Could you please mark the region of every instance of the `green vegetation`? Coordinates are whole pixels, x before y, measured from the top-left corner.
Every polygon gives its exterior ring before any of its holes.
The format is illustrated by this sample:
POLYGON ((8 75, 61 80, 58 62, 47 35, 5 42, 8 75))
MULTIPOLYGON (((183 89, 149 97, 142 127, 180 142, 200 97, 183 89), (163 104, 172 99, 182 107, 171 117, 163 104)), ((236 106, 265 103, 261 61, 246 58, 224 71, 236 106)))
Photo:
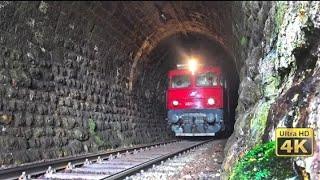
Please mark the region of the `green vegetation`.
POLYGON ((92 137, 93 137, 98 146, 103 146, 104 144, 104 142, 96 131, 96 124, 94 120, 93 119, 89 119, 88 122, 89 128, 89 132, 92 137))
POLYGON ((95 134, 96 132, 95 133, 96 129, 96 124, 94 120, 93 119, 89 119, 88 121, 89 129, 89 133, 91 134, 95 134))
POLYGON ((240 42, 241 46, 245 46, 247 44, 247 40, 248 41, 246 37, 242 36, 240 40, 240 42))
POLYGON ((265 84, 263 92, 264 92, 264 96, 270 98, 272 96, 276 95, 277 91, 278 92, 280 81, 278 77, 279 76, 269 76, 266 80, 266 84, 265 84))
POLYGON ((285 12, 287 8, 286 2, 279 1, 281 2, 277 2, 276 8, 275 21, 275 32, 278 33, 281 25, 282 25, 284 17, 285 12))
POLYGON ((232 180, 251 180, 274 179, 284 179, 296 176, 291 168, 291 163, 290 158, 277 157, 275 153, 275 143, 276 142, 272 141, 267 143, 258 145, 249 151, 239 160, 235 166, 229 179, 232 180))
MULTIPOLYGON (((251 135, 252 139, 259 140, 260 140, 265 130, 267 124, 267 120, 268 114, 270 107, 270 103, 266 102, 263 102, 258 104, 258 108, 256 112, 251 120, 251 124, 250 127, 251 131, 251 135)), ((252 141, 250 142, 256 144, 258 142, 252 141)))

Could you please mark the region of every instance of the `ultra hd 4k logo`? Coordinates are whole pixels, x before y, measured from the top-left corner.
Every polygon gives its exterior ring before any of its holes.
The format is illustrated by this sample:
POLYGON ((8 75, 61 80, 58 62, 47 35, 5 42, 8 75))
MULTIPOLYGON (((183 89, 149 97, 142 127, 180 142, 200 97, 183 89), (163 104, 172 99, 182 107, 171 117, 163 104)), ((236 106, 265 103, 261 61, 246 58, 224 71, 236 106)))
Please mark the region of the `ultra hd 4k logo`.
POLYGON ((312 156, 313 154, 314 138, 314 132, 312 128, 277 128, 276 131, 276 155, 279 156, 312 156))

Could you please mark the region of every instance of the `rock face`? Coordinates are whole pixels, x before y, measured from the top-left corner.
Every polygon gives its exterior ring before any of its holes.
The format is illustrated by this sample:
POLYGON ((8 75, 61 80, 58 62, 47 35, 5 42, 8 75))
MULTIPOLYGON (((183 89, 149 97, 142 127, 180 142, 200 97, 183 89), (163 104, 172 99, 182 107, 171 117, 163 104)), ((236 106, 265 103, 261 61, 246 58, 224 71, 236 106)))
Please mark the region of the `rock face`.
MULTIPOLYGON (((320 2, 264 2, 259 4, 246 2, 241 2, 239 6, 243 6, 243 15, 238 17, 238 21, 242 20, 245 24, 242 24, 242 36, 248 38, 244 53, 240 54, 241 58, 245 59, 240 76, 241 80, 239 91, 239 97, 235 129, 233 134, 228 141, 225 149, 226 157, 224 164, 224 168, 227 173, 231 171, 234 165, 241 155, 257 144, 271 140, 274 140, 274 131, 276 127, 311 127, 315 129, 317 146, 313 157, 305 158, 293 158, 295 163, 306 171, 312 179, 318 179, 320 170, 319 161, 319 136, 320 131, 319 126, 319 103, 320 99, 319 95, 320 81, 319 77, 320 63, 320 50, 319 45, 320 31, 319 31, 320 19, 319 14, 320 2)), ((238 25, 236 19, 234 25, 238 25)))
MULTIPOLYGON (((128 50, 122 36, 112 31, 111 26, 102 21, 98 11, 99 5, 92 6, 75 2, 5 2, 0 2, 0 165, 17 164, 44 159, 55 158, 88 152, 94 152, 98 150, 128 146, 165 140, 172 137, 166 125, 165 116, 165 104, 156 98, 150 101, 153 96, 148 97, 129 91, 127 87, 130 65, 127 55, 128 50), (92 14, 90 8, 97 10, 92 14)), ((143 85, 142 91, 147 89, 153 93, 153 89, 143 85)))

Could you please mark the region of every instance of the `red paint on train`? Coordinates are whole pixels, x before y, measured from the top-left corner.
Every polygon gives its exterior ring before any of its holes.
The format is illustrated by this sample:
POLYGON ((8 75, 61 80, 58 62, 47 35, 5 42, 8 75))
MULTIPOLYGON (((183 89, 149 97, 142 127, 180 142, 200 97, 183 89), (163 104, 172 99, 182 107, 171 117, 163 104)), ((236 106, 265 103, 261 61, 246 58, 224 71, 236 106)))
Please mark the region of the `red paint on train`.
POLYGON ((188 109, 214 109, 223 108, 224 104, 223 96, 224 96, 223 84, 224 82, 222 79, 220 67, 200 67, 194 74, 187 69, 181 69, 173 70, 169 71, 168 75, 169 81, 169 86, 167 92, 167 110, 188 109))

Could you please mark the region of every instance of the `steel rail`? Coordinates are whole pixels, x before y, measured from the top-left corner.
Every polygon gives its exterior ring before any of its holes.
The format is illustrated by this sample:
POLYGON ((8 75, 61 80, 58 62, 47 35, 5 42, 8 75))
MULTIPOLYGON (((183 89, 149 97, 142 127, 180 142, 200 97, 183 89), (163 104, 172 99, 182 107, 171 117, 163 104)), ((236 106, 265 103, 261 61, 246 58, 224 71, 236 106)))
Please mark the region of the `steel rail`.
POLYGON ((124 178, 137 173, 142 170, 147 169, 154 165, 159 164, 163 161, 170 158, 194 148, 212 141, 215 139, 210 139, 191 146, 181 150, 165 155, 162 156, 148 161, 141 164, 137 165, 133 167, 120 172, 109 176, 103 179, 109 180, 122 179, 124 179, 124 178))
POLYGON ((175 142, 178 140, 172 140, 172 141, 156 143, 145 145, 138 146, 130 148, 123 148, 121 149, 104 152, 98 152, 100 153, 82 155, 74 157, 69 157, 61 159, 53 160, 49 161, 23 165, 22 166, 14 167, 3 169, 0 170, 0 179, 19 179, 23 172, 25 172, 27 176, 38 176, 44 174, 47 170, 49 166, 50 166, 56 170, 60 170, 65 168, 68 164, 70 161, 73 165, 78 166, 83 165, 86 159, 90 161, 95 162, 100 155, 101 160, 102 159, 107 159, 109 155, 114 155, 118 153, 132 152, 136 149, 148 147, 175 142))

